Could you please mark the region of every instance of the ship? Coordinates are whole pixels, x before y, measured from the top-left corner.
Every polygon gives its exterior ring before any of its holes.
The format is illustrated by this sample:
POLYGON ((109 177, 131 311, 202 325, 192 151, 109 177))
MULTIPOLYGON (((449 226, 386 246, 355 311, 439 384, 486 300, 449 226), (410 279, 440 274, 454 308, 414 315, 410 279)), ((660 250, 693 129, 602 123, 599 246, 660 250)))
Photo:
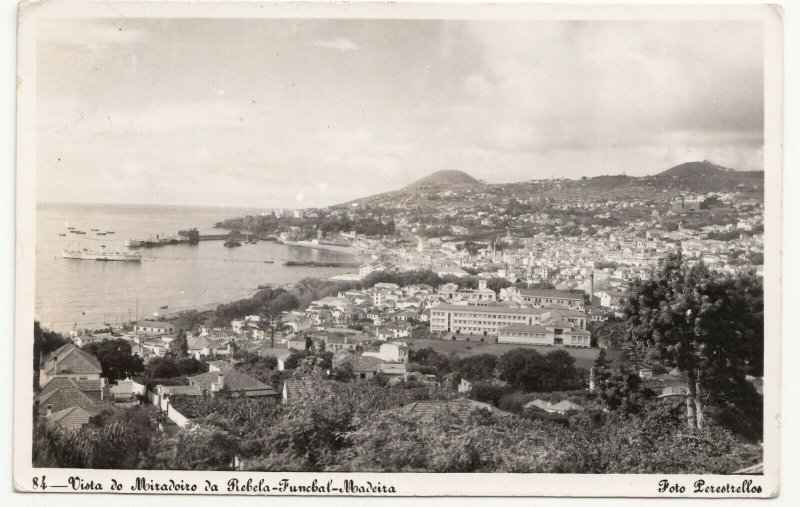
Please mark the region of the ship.
POLYGON ((116 261, 139 262, 141 261, 141 254, 133 252, 107 251, 103 249, 96 251, 85 249, 81 250, 62 250, 62 258, 67 259, 89 260, 102 261, 116 261))
POLYGON ((289 246, 295 246, 311 248, 334 251, 343 253, 354 254, 358 253, 358 250, 352 245, 348 243, 341 243, 316 239, 308 240, 291 240, 287 234, 283 233, 278 237, 277 241, 282 244, 289 246))
POLYGON ((327 268, 350 267, 359 267, 359 263, 349 262, 321 261, 312 261, 290 260, 285 260, 282 264, 290 267, 294 266, 299 267, 322 267, 327 268))

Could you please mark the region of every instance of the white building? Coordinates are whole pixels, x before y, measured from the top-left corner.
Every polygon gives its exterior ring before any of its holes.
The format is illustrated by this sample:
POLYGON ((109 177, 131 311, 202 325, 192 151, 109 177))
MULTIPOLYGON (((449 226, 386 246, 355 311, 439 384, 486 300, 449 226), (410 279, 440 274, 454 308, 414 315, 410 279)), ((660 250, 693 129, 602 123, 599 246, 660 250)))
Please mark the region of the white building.
POLYGON ((378 352, 364 352, 362 355, 366 357, 376 357, 387 363, 408 363, 408 347, 406 343, 402 342, 382 343, 378 352))

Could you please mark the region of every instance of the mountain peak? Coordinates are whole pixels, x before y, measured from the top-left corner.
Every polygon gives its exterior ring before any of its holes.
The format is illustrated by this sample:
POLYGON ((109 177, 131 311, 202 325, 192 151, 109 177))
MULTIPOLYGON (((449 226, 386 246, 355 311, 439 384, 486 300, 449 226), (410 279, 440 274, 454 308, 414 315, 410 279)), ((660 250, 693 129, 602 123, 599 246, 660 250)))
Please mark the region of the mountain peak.
POLYGON ((677 165, 658 174, 655 176, 662 177, 700 177, 715 176, 723 172, 732 172, 733 170, 714 163, 707 160, 702 161, 688 162, 677 165))
POLYGON ((403 190, 413 190, 428 186, 462 186, 483 185, 480 181, 472 176, 462 171, 456 170, 439 170, 406 186, 403 190))

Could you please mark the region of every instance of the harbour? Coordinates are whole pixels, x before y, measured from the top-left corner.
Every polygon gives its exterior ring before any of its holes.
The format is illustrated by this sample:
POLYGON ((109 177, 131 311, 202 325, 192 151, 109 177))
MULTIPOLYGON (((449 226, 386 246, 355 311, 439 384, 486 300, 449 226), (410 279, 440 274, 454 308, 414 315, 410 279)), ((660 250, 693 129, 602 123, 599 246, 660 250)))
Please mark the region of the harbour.
POLYGON ((206 309, 253 294, 259 284, 266 283, 281 285, 298 281, 306 277, 327 278, 353 270, 345 267, 283 266, 282 260, 330 262, 353 262, 354 257, 343 253, 280 244, 275 241, 263 240, 237 248, 224 248, 221 243, 229 236, 213 226, 222 216, 253 211, 243 209, 136 205, 54 204, 46 203, 37 207, 37 231, 35 309, 36 318, 52 329, 67 330, 76 327, 102 327, 104 323, 125 322, 135 311, 137 298, 140 317, 164 316, 165 311, 159 308, 168 304, 170 314, 190 309, 206 309), (140 262, 77 261, 62 258, 62 250, 97 251, 104 245, 106 250, 126 252, 125 239, 148 238, 156 231, 177 231, 197 227, 200 237, 208 237, 195 244, 181 242, 162 248, 142 248, 140 262), (104 231, 114 231, 115 235, 97 238, 89 234, 76 236, 65 232, 67 224, 76 230, 89 231, 92 227, 104 231))

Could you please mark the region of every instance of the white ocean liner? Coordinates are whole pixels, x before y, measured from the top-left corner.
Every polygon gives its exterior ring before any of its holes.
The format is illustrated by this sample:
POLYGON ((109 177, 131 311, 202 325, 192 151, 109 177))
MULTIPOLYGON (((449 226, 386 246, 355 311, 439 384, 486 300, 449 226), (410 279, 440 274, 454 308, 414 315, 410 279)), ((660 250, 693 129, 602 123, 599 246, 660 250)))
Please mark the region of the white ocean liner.
POLYGON ((104 261, 116 261, 139 262, 141 261, 141 254, 133 252, 107 251, 103 250, 93 251, 86 249, 81 250, 62 250, 62 258, 69 259, 104 261))

